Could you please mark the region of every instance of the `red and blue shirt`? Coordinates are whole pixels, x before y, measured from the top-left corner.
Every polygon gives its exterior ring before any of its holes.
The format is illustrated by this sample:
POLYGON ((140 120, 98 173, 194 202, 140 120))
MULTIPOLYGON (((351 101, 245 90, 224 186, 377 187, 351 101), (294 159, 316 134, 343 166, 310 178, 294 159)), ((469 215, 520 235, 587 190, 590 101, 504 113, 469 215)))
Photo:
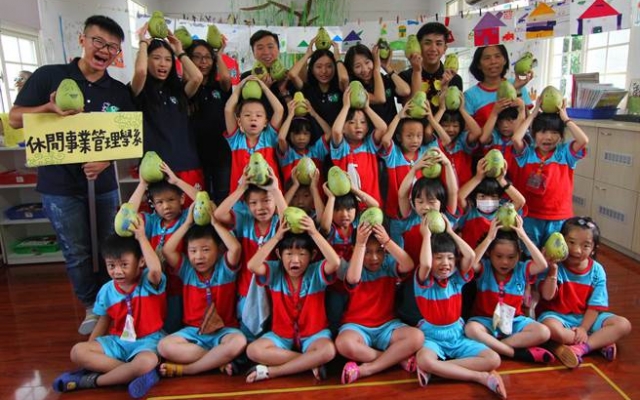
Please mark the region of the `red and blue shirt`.
MULTIPOLYGON (((467 111, 482 128, 485 124, 497 100, 497 92, 498 88, 492 89, 486 88, 481 82, 464 92, 465 108, 467 111)), ((527 107, 533 103, 526 88, 521 88, 522 100, 527 107)), ((514 81, 509 80, 513 85, 514 81)))
POLYGON ((360 189, 373 197, 381 205, 383 204, 380 193, 378 180, 379 176, 377 157, 379 146, 374 143, 373 136, 370 132, 365 138, 362 143, 355 145, 351 145, 344 138, 341 143, 336 144, 332 142, 331 147, 331 157, 333 164, 348 172, 350 164, 354 167, 358 174, 360 179, 360 189))
POLYGON ((418 275, 418 270, 416 270, 414 280, 414 290, 417 304, 421 314, 425 321, 433 325, 439 325, 443 326, 452 324, 461 318, 462 306, 462 287, 473 278, 473 269, 470 268, 468 272, 463 276, 458 268, 449 278, 440 280, 435 279, 431 273, 424 282, 420 282, 418 275))
POLYGON ((531 276, 530 270, 532 263, 531 261, 527 262, 519 261, 516 265, 507 280, 502 283, 502 290, 493 270, 490 260, 486 259, 482 259, 480 269, 475 275, 476 286, 478 290, 476 296, 472 314, 473 316, 492 317, 497 303, 503 303, 516 308, 516 316, 523 315, 521 307, 527 283, 531 283, 535 282, 535 276, 531 276))

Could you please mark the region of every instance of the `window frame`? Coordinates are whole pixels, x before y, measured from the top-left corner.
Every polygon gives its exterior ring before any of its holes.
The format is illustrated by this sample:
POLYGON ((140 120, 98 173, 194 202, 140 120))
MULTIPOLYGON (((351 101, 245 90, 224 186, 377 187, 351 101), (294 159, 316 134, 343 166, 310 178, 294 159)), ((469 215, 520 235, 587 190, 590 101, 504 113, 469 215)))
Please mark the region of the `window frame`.
POLYGON ((14 76, 8 76, 7 65, 19 65, 19 70, 29 70, 33 72, 42 65, 42 57, 40 45, 40 40, 38 35, 34 33, 24 32, 3 27, 0 31, 0 70, 2 79, 0 81, 0 111, 8 113, 12 106, 16 91, 14 85, 14 76), (35 64, 31 62, 25 62, 20 51, 20 47, 18 47, 18 62, 12 60, 8 61, 5 53, 5 49, 2 43, 2 36, 11 37, 20 40, 26 40, 32 42, 34 50, 35 60, 35 64))

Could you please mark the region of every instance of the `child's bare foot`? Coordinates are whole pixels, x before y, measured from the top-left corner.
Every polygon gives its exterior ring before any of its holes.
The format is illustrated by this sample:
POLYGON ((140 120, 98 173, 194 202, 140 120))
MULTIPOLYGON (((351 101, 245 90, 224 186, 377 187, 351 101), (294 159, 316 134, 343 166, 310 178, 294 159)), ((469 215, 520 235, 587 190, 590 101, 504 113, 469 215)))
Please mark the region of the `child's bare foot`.
POLYGON ((407 372, 412 373, 416 372, 417 364, 416 359, 414 355, 413 355, 407 359, 400 362, 399 365, 403 370, 407 372))
POLYGON ((492 391, 505 400, 507 397, 506 389, 503 381, 499 374, 495 370, 490 372, 487 379, 486 386, 492 391))
POLYGON ((269 371, 268 367, 264 365, 259 364, 247 370, 246 383, 252 383, 267 379, 269 379, 269 371))
POLYGON ((161 363, 158 369, 160 376, 168 378, 179 377, 183 375, 183 365, 175 363, 165 362, 166 363, 161 363))

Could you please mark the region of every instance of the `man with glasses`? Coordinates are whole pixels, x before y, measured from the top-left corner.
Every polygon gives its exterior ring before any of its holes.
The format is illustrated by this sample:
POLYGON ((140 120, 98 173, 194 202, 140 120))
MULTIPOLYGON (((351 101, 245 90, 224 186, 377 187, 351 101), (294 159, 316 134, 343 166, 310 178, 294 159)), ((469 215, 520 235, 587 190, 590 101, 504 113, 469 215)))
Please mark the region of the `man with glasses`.
MULTIPOLYGON (((85 318, 77 331, 86 336, 93 331, 98 318, 93 312, 93 306, 98 290, 109 279, 103 264, 98 274, 93 273, 88 194, 88 180, 95 180, 95 202, 98 236, 98 243, 113 230, 113 222, 118 206, 118 190, 114 167, 110 161, 39 167, 37 189, 42 196, 43 206, 47 216, 51 221, 64 256, 68 274, 76 295, 86 308, 85 318)), ((109 76, 107 69, 121 51, 121 45, 124 40, 124 31, 114 20, 105 16, 91 16, 85 22, 84 30, 78 39, 83 50, 82 57, 74 59, 70 64, 48 65, 37 69, 18 94, 10 113, 10 125, 17 129, 23 126, 23 113, 56 113, 63 116, 75 114, 80 110, 62 111, 55 105, 55 92, 60 82, 67 77, 75 80, 83 93, 85 101, 83 112, 118 111, 134 111, 129 91, 125 85, 109 76)))

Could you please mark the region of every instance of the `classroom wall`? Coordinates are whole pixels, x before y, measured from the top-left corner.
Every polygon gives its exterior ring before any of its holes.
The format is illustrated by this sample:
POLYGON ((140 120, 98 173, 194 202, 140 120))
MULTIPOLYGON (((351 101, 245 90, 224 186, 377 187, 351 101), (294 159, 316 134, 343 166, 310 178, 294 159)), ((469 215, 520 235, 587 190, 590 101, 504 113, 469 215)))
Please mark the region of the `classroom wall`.
POLYGON ((0 3, 0 26, 5 26, 8 28, 35 31, 40 30, 40 21, 38 9, 38 0, 21 0, 17 1, 3 0, 0 3))

